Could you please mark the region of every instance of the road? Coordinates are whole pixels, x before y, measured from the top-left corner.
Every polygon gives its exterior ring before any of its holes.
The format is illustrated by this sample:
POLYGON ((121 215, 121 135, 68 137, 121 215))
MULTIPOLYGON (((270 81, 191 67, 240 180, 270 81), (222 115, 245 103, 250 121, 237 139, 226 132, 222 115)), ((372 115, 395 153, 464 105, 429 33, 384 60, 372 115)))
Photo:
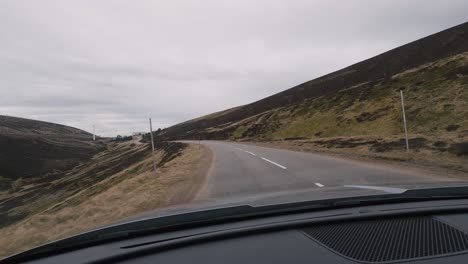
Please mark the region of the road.
POLYGON ((206 184, 199 194, 199 199, 208 198, 239 197, 261 193, 303 189, 312 189, 343 186, 348 185, 373 185, 377 186, 396 185, 406 183, 417 183, 449 180, 412 170, 393 167, 386 165, 344 159, 323 155, 270 148, 251 145, 219 141, 203 141, 199 143, 211 149, 213 158, 206 184))

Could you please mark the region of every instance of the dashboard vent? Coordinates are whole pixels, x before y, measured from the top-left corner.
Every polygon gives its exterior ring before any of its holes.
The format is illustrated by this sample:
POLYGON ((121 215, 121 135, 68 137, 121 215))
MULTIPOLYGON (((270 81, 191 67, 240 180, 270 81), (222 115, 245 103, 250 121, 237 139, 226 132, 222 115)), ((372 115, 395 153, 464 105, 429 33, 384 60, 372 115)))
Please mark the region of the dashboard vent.
POLYGON ((306 234, 313 239, 333 251, 344 256, 358 261, 371 262, 393 262, 417 259, 459 253, 468 250, 468 234, 435 219, 431 217, 408 217, 406 218, 393 218, 377 220, 371 220, 312 226, 302 229, 306 234))

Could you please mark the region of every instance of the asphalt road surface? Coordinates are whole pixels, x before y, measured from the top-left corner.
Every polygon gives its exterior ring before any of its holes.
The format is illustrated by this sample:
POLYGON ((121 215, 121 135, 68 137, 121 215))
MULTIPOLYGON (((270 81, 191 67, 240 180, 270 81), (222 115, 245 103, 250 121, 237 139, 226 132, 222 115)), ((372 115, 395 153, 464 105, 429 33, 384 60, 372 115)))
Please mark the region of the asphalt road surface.
POLYGON ((219 141, 202 141, 199 143, 211 149, 214 156, 205 187, 199 193, 200 199, 207 198, 240 197, 262 193, 304 189, 311 189, 355 185, 390 186, 406 183, 416 183, 440 181, 445 181, 446 179, 408 169, 398 168, 380 164, 374 164, 367 162, 355 161, 323 155, 262 147, 251 145, 219 141))

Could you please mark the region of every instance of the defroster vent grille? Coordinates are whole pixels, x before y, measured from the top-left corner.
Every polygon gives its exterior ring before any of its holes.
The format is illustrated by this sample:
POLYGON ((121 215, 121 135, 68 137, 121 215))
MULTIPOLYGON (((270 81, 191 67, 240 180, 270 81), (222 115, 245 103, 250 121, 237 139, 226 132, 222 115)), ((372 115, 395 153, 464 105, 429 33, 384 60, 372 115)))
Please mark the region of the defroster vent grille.
POLYGON ((409 217, 403 218, 359 221, 312 226, 302 229, 306 234, 323 245, 336 252, 342 255, 359 261, 368 262, 393 262, 458 253, 468 250, 468 235, 465 233, 451 226, 437 220, 431 217, 409 217))

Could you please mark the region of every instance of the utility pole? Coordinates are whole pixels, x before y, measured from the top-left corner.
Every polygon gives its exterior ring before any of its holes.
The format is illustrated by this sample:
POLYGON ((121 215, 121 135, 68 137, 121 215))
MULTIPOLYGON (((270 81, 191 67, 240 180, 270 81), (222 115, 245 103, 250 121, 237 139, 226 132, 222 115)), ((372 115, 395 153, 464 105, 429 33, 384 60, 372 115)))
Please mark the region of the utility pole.
POLYGON ((154 153, 155 149, 154 144, 154 140, 152 128, 152 123, 151 118, 149 118, 150 132, 152 145, 152 149, 153 163, 153 168, 156 173, 156 163, 154 153))
POLYGON ((406 148, 407 152, 409 152, 409 144, 408 140, 407 125, 405 111, 404 99, 403 92, 404 91, 400 90, 401 100, 402 108, 403 122, 405 134, 406 148))
POLYGON ((97 140, 96 139, 95 132, 95 126, 93 123, 93 141, 97 140))

